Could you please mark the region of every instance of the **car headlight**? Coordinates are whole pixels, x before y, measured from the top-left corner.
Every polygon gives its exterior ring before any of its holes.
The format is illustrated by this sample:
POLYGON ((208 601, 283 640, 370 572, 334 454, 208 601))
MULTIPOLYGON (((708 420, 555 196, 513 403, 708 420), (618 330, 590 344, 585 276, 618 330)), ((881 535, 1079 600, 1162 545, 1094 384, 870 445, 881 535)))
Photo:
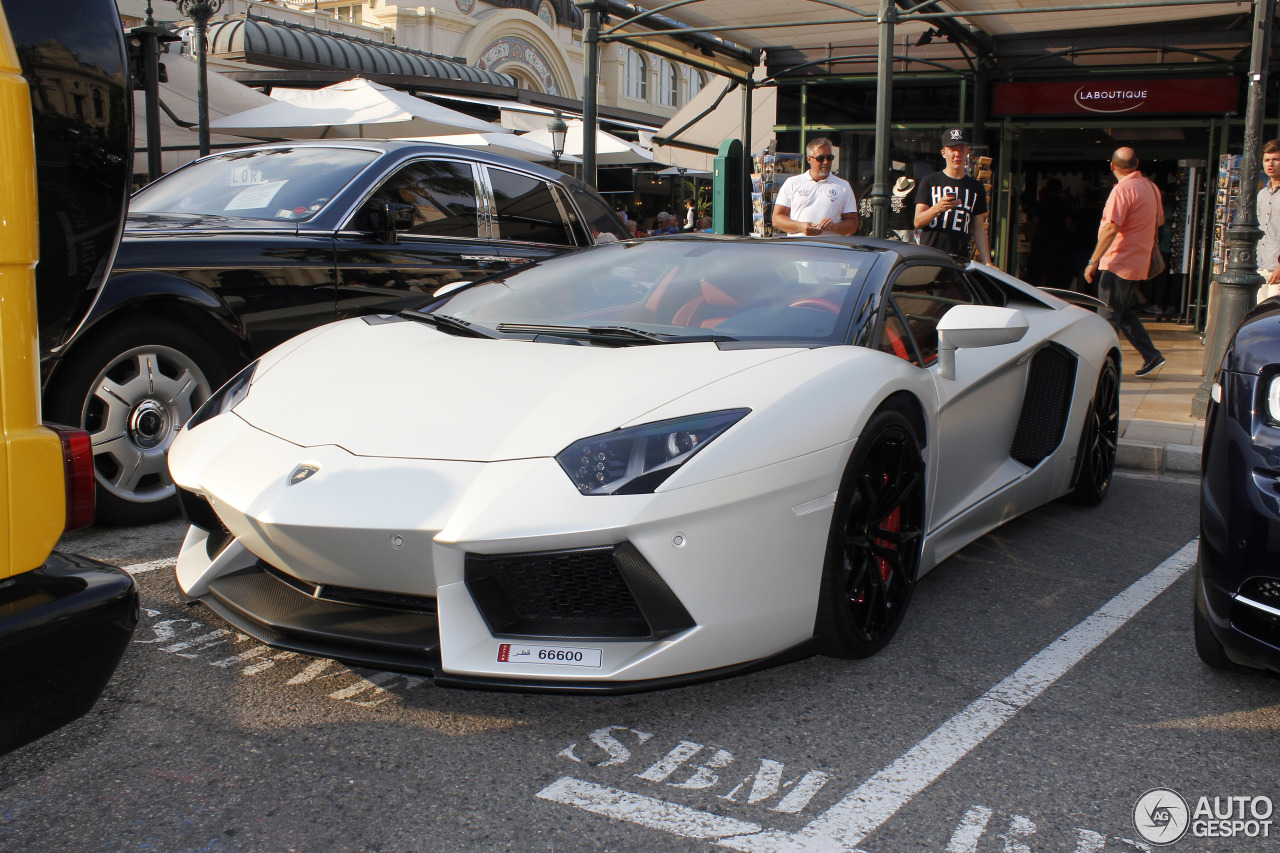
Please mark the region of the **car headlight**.
POLYGON ((594 436, 577 441, 556 456, 558 462, 580 492, 585 495, 633 494, 650 493, 696 453, 748 413, 750 409, 735 409, 661 421, 594 436))
POLYGON ((197 409, 185 425, 185 429, 190 430, 210 419, 232 409, 248 395, 251 383, 259 362, 255 360, 229 380, 197 409))
POLYGON ((1270 419, 1275 423, 1280 423, 1280 373, 1271 378, 1268 386, 1267 401, 1267 408, 1270 419))

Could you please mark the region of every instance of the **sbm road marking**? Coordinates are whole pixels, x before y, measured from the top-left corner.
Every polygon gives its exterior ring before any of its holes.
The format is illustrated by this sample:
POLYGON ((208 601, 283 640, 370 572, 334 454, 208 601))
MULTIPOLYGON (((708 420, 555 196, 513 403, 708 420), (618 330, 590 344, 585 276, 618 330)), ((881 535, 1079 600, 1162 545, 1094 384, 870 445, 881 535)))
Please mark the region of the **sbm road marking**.
MULTIPOLYGON (((591 812, 688 837, 712 841, 724 847, 754 853, 850 851, 1030 703, 1195 565, 1197 539, 1192 541, 1095 611, 898 758, 794 834, 569 777, 561 778, 537 793, 539 798, 577 807, 591 812)), ((981 832, 977 825, 981 812, 971 815, 967 833, 981 832)), ((970 842, 964 832, 955 844, 960 851, 970 842)))

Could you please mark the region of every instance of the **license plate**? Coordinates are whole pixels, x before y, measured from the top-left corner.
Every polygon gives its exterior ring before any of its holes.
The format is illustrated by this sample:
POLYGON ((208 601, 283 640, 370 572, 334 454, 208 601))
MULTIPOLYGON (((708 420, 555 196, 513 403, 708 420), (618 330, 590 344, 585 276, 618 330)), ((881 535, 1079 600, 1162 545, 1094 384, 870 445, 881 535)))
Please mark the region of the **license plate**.
POLYGON ((600 668, 602 660, 602 649, 519 644, 500 644, 497 657, 498 662, 507 663, 532 664, 589 667, 600 668))

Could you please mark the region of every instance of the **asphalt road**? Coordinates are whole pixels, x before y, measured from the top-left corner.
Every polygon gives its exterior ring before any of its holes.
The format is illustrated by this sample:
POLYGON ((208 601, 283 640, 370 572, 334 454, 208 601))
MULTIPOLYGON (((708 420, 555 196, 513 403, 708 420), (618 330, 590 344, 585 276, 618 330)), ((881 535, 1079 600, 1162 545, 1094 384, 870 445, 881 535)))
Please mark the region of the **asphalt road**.
MULTIPOLYGON (((0 760, 0 851, 556 851, 861 850, 867 853, 1108 853, 1149 849, 1134 824, 1134 806, 1149 789, 1168 788, 1197 808, 1261 810, 1280 797, 1274 759, 1280 720, 1280 678, 1211 672, 1195 658, 1190 631, 1197 490, 1191 482, 1119 477, 1103 507, 1087 510, 1056 503, 1012 522, 940 566, 920 584, 903 629, 887 651, 862 663, 815 658, 747 676, 674 690, 621 697, 542 696, 442 689, 423 679, 369 671, 267 649, 231 633, 210 613, 178 604, 170 567, 184 529, 178 523, 71 534, 62 547, 133 568, 143 594, 144 622, 105 697, 87 717, 0 760)), ((1168 850, 1245 852, 1279 850, 1280 814, 1267 838, 1183 838, 1168 850)), ((1146 825, 1164 812, 1144 807, 1146 825)))

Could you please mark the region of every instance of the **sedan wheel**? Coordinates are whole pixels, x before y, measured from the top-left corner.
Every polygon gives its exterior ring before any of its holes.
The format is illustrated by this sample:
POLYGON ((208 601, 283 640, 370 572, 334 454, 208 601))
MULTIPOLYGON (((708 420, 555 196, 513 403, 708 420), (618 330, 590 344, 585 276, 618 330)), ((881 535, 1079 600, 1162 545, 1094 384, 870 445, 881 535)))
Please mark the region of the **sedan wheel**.
POLYGON ((864 658, 877 652, 887 644, 900 625, 913 592, 921 554, 925 499, 924 463, 918 439, 907 417, 894 410, 882 410, 871 418, 852 455, 838 495, 826 555, 816 629, 825 654, 847 658, 864 658))
POLYGON ((167 470, 167 451, 179 429, 226 377, 221 358, 197 334, 161 320, 137 329, 124 329, 87 344, 84 350, 73 354, 74 361, 54 398, 53 417, 88 430, 93 447, 99 522, 122 524, 150 523, 176 514, 176 489, 167 470))
POLYGON ((1236 663, 1228 657, 1223 646, 1213 634, 1208 615, 1208 607, 1203 595, 1204 585, 1202 556, 1198 549, 1195 577, 1195 592, 1193 610, 1193 635, 1195 648, 1201 661, 1212 668, 1227 671, 1250 671, 1250 668, 1236 663))
POLYGON ((1109 357, 1100 374, 1093 403, 1088 414, 1082 435, 1078 476, 1071 500, 1083 505, 1090 506, 1099 504, 1106 495, 1114 473, 1119 431, 1119 377, 1117 363, 1109 357))

